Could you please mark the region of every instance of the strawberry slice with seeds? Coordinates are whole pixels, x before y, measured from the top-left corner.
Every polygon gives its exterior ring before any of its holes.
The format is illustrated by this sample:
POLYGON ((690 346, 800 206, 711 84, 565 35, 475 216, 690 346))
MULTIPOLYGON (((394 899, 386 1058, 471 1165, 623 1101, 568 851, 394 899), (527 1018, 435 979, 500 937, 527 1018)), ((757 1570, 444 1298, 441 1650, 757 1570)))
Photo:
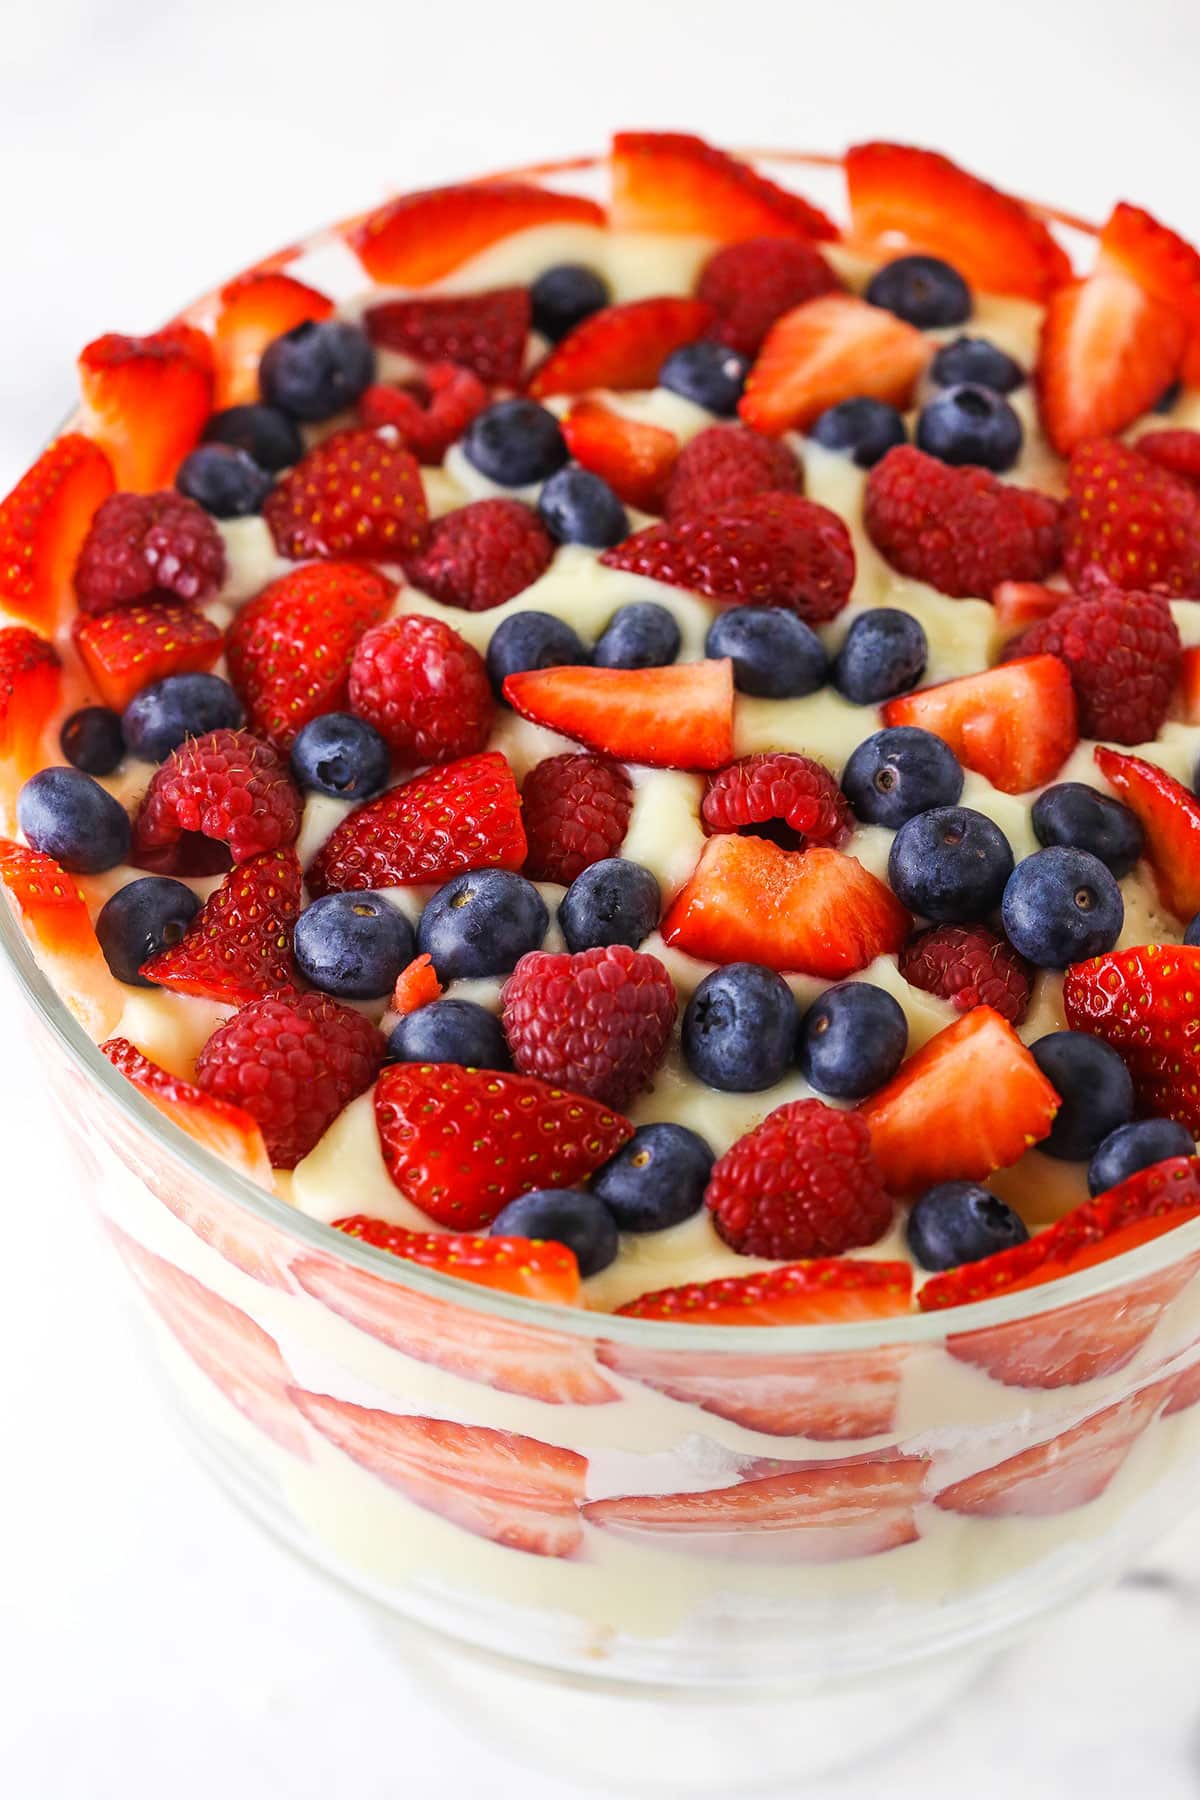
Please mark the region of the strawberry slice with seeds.
POLYGON ((812 299, 784 314, 770 329, 748 377, 738 410, 744 422, 771 436, 790 429, 805 429, 826 408, 850 398, 869 397, 901 407, 907 406, 917 380, 935 350, 930 338, 899 318, 852 295, 834 292, 812 299))
POLYGON ((292 929, 302 907, 300 864, 293 850, 269 851, 238 866, 206 901, 180 941, 161 950, 142 967, 141 973, 149 980, 172 991, 243 1005, 256 997, 296 985, 296 974, 292 951, 292 929))
POLYGON ((611 224, 615 230, 704 235, 727 243, 760 235, 837 239, 838 227, 815 205, 762 176, 747 163, 691 134, 676 132, 626 131, 614 135, 611 154, 612 189, 611 224))
POLYGON ((1188 922, 1200 908, 1200 802, 1185 786, 1154 763, 1100 745, 1094 750, 1095 761, 1108 784, 1140 820, 1145 834, 1145 855, 1152 868, 1161 902, 1180 918, 1188 922))
POLYGON ((73 877, 48 855, 0 838, 0 883, 20 918, 27 937, 71 1010, 94 1036, 102 1036, 111 1029, 124 1010, 129 991, 114 979, 102 954, 84 898, 73 877))
POLYGON ((148 606, 129 606, 101 615, 77 615, 74 627, 74 643, 94 688, 105 704, 121 712, 141 689, 168 676, 211 670, 226 644, 223 632, 190 604, 148 606))
POLYGON ((294 559, 361 557, 400 561, 422 549, 428 527, 428 512, 416 457, 395 440, 395 434, 361 427, 336 431, 313 448, 279 480, 264 504, 263 514, 279 554, 294 559))
POLYGON ((1179 371, 1186 340, 1186 327, 1176 314, 1120 272, 1102 270, 1085 279, 1060 288, 1050 297, 1042 326, 1037 376, 1041 420, 1053 447, 1065 456, 1091 438, 1119 433, 1151 407, 1179 371))
POLYGON ((572 458, 607 482, 625 503, 646 511, 661 511, 664 489, 679 452, 679 442, 673 433, 661 427, 622 417, 595 401, 577 401, 562 421, 562 431, 572 458))
POLYGON ((1146 292, 1173 310, 1186 325, 1189 341, 1184 357, 1183 380, 1191 387, 1200 379, 1200 253, 1189 243, 1146 211, 1126 202, 1118 202, 1101 232, 1097 266, 1122 270, 1146 292))
POLYGON ((636 670, 568 666, 520 672, 505 678, 504 697, 524 717, 622 761, 676 769, 718 769, 732 760, 733 693, 732 662, 725 659, 636 670))
POLYGON ((115 1037, 100 1045, 101 1051, 121 1074, 131 1081, 160 1112, 187 1135, 264 1188, 273 1189, 273 1178, 260 1127, 250 1114, 230 1102, 208 1094, 151 1061, 126 1038, 115 1037))
POLYGON ((1069 968, 1064 981, 1063 998, 1068 1026, 1097 1036, 1117 1050, 1129 1068, 1141 1108, 1147 1113, 1179 1119, 1195 1136, 1200 1135, 1200 1041, 1195 1032, 1196 994, 1200 989, 1200 949, 1187 946, 1160 946, 1151 944, 1113 952, 1069 968))
POLYGON ((329 319, 334 309, 331 298, 283 272, 259 270, 238 276, 221 290, 214 330, 215 380, 215 406, 220 409, 259 400, 258 371, 262 355, 271 342, 303 322, 329 319))
POLYGON ((189 326, 176 325, 144 338, 108 334, 88 344, 79 357, 84 429, 108 456, 119 489, 146 494, 170 485, 180 461, 195 445, 213 406, 214 383, 211 345, 204 334, 189 326))
POLYGON ((526 386, 534 398, 582 393, 592 389, 648 389, 656 386, 660 368, 673 351, 703 336, 715 317, 712 308, 694 298, 654 297, 605 307, 571 330, 534 370, 526 386))
POLYGON ((1068 473, 1068 494, 1062 510, 1063 565, 1076 591, 1100 587, 1166 593, 1176 598, 1200 592, 1200 496, 1189 482, 1156 465, 1133 446, 1101 438, 1078 448, 1071 457, 1068 473))
POLYGON ((404 287, 424 287, 442 278, 496 242, 516 232, 553 224, 604 226, 605 211, 592 200, 514 181, 496 181, 443 187, 398 196, 350 227, 345 238, 374 282, 404 287))
POLYGON ((396 980, 390 1008, 399 1016, 404 1016, 441 997, 443 990, 433 967, 430 953, 421 953, 402 970, 396 980))
POLYGON ((0 817, 10 828, 15 822, 15 805, 20 786, 39 767, 41 739, 59 698, 62 674, 60 660, 52 644, 25 626, 0 627, 0 817))
POLYGON ((95 512, 114 487, 113 471, 102 449, 80 434, 70 433, 53 442, 0 505, 0 605, 6 613, 50 633, 57 627, 71 599, 74 566, 95 512))
POLYGON ((426 363, 451 362, 469 371, 487 384, 510 387, 520 383, 532 313, 528 288, 507 287, 474 294, 406 298, 389 301, 367 309, 362 320, 373 343, 426 363))
POLYGON ((578 1301, 580 1280, 576 1255, 563 1244, 509 1236, 483 1236, 413 1231, 362 1214, 335 1221, 335 1228, 370 1245, 417 1264, 493 1290, 558 1304, 572 1304, 578 1301))
POLYGON ((945 740, 965 766, 981 774, 1004 793, 1022 793, 1051 781, 1078 742, 1077 705, 1069 670, 1057 656, 1043 655, 1012 661, 997 668, 958 678, 888 702, 882 710, 887 726, 917 726, 945 740))

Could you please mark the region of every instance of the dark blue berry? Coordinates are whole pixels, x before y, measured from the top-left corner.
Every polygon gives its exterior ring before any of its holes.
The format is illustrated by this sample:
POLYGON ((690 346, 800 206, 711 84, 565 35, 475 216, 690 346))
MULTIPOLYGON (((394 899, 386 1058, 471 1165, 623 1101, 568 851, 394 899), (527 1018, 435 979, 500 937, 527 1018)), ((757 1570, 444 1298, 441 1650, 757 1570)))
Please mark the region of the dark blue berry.
POLYGON ((1200 947, 1200 914, 1196 914, 1190 922, 1184 934, 1183 943, 1190 947, 1200 947))
POLYGON ((546 270, 531 284, 530 293, 533 327, 552 343, 557 343, 586 318, 609 304, 611 291, 605 279, 593 269, 580 264, 559 264, 546 270))
POLYGON ((708 630, 705 647, 707 657, 732 659, 735 686, 741 691, 756 696, 774 698, 799 698, 821 689, 829 677, 828 655, 817 634, 794 614, 781 608, 744 606, 722 610, 708 630))
POLYGON ((1124 903, 1118 884, 1106 866, 1088 852, 1054 845, 1022 860, 1008 880, 1002 901, 1002 921, 1005 932, 1016 951, 1038 967, 1060 969, 1111 950, 1118 938, 1124 922, 1124 903))
POLYGON ((523 610, 502 620, 491 637, 486 654, 486 664, 492 687, 498 697, 502 697, 503 683, 509 674, 560 666, 585 664, 590 660, 587 650, 573 629, 556 616, 535 610, 523 610))
POLYGON ((1025 380, 1025 371, 1012 357, 986 339, 963 336, 938 348, 928 371, 931 382, 940 387, 953 387, 964 383, 980 386, 1005 395, 1021 386, 1025 380))
POLYGON ((551 536, 560 543, 580 544, 595 548, 608 548, 622 541, 629 534, 629 523, 624 507, 611 487, 601 477, 577 465, 569 465, 552 474, 542 487, 538 502, 538 513, 551 536))
POLYGON ((110 708, 96 705, 83 708, 71 714, 62 727, 60 734, 60 745, 64 756, 71 765, 92 776, 104 776, 113 773, 121 763, 125 750, 120 716, 110 708))
POLYGON ((497 1017, 483 1007, 459 998, 449 997, 433 1001, 401 1017, 389 1036, 388 1053, 391 1060, 403 1062, 449 1062, 469 1067, 506 1070, 512 1065, 503 1030, 497 1017))
POLYGON ((1089 1193, 1094 1196, 1109 1190, 1139 1171, 1171 1158, 1195 1154, 1195 1143, 1187 1128, 1177 1121, 1165 1118, 1153 1118, 1120 1125, 1101 1142, 1089 1165, 1087 1175, 1089 1193))
POLYGON ((74 768, 61 766, 42 769, 25 783, 18 796, 18 822, 29 844, 73 873, 94 874, 111 868, 127 860, 130 842, 130 823, 124 808, 90 776, 74 768))
POLYGON ((1183 380, 1177 379, 1166 387, 1155 403, 1153 410, 1158 414, 1167 415, 1173 411, 1183 391, 1183 380))
POLYGON ((984 1188, 967 1181, 947 1181, 928 1190, 916 1202, 909 1215, 906 1234, 909 1247, 919 1266, 930 1271, 948 1270, 1018 1246, 1028 1240, 1029 1232, 1020 1217, 1004 1202, 984 1188))
POLYGON ((355 1000, 374 999, 390 992, 399 974, 414 955, 413 927, 403 913, 376 893, 356 891, 326 895, 312 903, 299 917, 294 927, 293 946, 297 968, 314 987, 335 997, 355 1000))
POLYGON ((903 256, 887 264, 873 276, 865 292, 865 299, 922 329, 963 323, 970 315, 972 306, 970 290, 960 274, 950 265, 936 257, 916 254, 903 256))
POLYGON ((442 983, 509 973, 522 956, 541 947, 549 924, 548 910, 538 890, 522 876, 497 868, 462 874, 443 886, 425 907, 418 926, 418 950, 431 956, 437 974, 442 983))
POLYGON ((852 981, 827 989, 803 1017, 799 1040, 799 1066, 807 1081, 816 1091, 834 1098, 858 1100, 873 1092, 893 1077, 907 1050, 908 1026, 903 1009, 893 995, 866 981, 852 981))
POLYGON ((1033 803, 1031 820, 1035 835, 1043 846, 1062 846, 1086 851, 1099 859, 1119 881, 1134 868, 1143 850, 1144 832, 1135 814, 1120 802, 1081 782, 1064 782, 1044 790, 1033 803))
POLYGON ((619 608, 595 645, 593 660, 597 666, 632 669, 666 666, 674 662, 681 648, 681 632, 675 617, 666 606, 651 601, 636 601, 619 608))
POLYGON ((942 806, 920 814, 902 825, 891 845, 887 876, 895 894, 915 912, 935 922, 958 923, 982 919, 998 907, 1013 869, 1013 854, 1007 839, 991 819, 971 808, 942 806))
POLYGON ((727 346, 708 340, 699 340, 675 350, 662 365, 658 377, 658 385, 691 401, 719 416, 735 415, 750 365, 750 360, 727 346))
POLYGON ((963 384, 945 389, 922 409, 917 422, 916 443, 921 450, 947 464, 981 466, 998 473, 1009 470, 1020 455, 1024 434, 1020 419, 1008 401, 994 390, 978 385, 963 384))
POLYGON ((755 1092, 774 1086, 786 1074, 795 1054, 798 1020, 796 1003, 786 982, 775 971, 753 963, 732 963, 714 971, 701 982, 687 1004, 682 1026, 682 1050, 689 1069, 708 1086, 726 1091, 755 1092))
POLYGON ((257 403, 234 406, 211 415, 204 428, 202 438, 205 443, 221 443, 243 450, 260 467, 270 472, 277 472, 296 464, 303 454, 303 443, 296 423, 288 414, 273 406, 257 403))
POLYGON ((1106 1137, 1134 1116, 1134 1092, 1131 1076, 1119 1054, 1099 1039, 1081 1032, 1060 1030, 1043 1037, 1029 1047, 1040 1069, 1060 1096, 1061 1105, 1048 1136, 1039 1141, 1038 1150, 1064 1161, 1086 1161, 1106 1137))
POLYGON ((950 748, 938 737, 918 727, 889 727, 871 736, 855 749, 842 775, 841 785, 857 817, 864 822, 897 830, 909 820, 932 809, 953 806, 962 794, 964 772, 950 748))
POLYGON ((908 441, 904 418, 895 407, 868 397, 859 397, 837 403, 820 414, 810 430, 811 437, 825 449, 848 456, 859 468, 870 469, 891 449, 908 441))
POLYGON ((218 443, 198 446, 185 458, 177 471, 175 484, 178 491, 196 502, 215 518, 230 519, 254 515, 259 512, 273 485, 272 477, 239 448, 218 443))
POLYGON ((391 764, 389 746, 374 726, 352 714, 337 712, 320 716, 303 727, 294 741, 291 753, 291 770, 300 786, 335 797, 362 801, 376 794, 387 782, 391 764))
POLYGON ((193 673, 167 677, 141 690, 127 706, 121 722, 130 754, 148 762, 162 762, 189 737, 198 737, 216 729, 237 728, 243 723, 243 711, 240 700, 229 683, 211 673, 193 673))
POLYGON ((833 665, 833 682, 846 699, 859 704, 875 704, 905 692, 917 684, 927 664, 928 646, 925 632, 916 619, 900 609, 883 607, 866 611, 854 619, 833 665))
POLYGON ((575 1253, 581 1277, 586 1278, 600 1272, 615 1260, 620 1245, 617 1223, 602 1201, 590 1192, 570 1189, 543 1189, 527 1193, 505 1206, 490 1226, 490 1235, 522 1237, 561 1243, 575 1253))
POLYGON ((674 1226, 693 1216, 700 1208, 715 1158, 708 1144, 696 1133, 676 1123, 654 1123, 641 1127, 614 1157, 595 1174, 590 1190, 604 1202, 622 1232, 653 1232, 674 1226))
POLYGON ((517 488, 545 480, 567 462, 568 450, 556 417, 546 409, 529 399, 513 398, 493 404, 474 419, 461 442, 464 454, 472 465, 498 485, 517 488))
POLYGON ((658 881, 650 870, 631 860, 615 857, 600 860, 583 870, 570 886, 558 909, 558 920, 569 950, 574 953, 593 947, 624 945, 636 949, 658 925, 661 914, 661 894, 658 881))
POLYGON ((111 896, 97 915, 95 931, 110 972, 122 983, 150 989, 158 985, 140 974, 141 965, 162 950, 179 943, 200 907, 200 900, 186 884, 166 877, 148 876, 134 880, 111 896))
POLYGON ((324 421, 352 405, 375 378, 376 354, 364 330, 356 324, 335 320, 302 322, 272 342, 262 356, 259 369, 260 392, 265 402, 298 420, 309 422, 324 421))

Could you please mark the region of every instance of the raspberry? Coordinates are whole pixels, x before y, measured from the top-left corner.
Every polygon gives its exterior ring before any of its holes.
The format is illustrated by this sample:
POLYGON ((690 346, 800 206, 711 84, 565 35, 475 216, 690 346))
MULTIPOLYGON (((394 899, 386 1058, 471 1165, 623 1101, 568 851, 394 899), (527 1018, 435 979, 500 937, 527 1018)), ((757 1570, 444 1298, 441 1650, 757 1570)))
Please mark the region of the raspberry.
POLYGON ((696 296, 713 307, 719 319, 711 334, 742 354, 756 356, 771 325, 784 313, 805 301, 840 287, 837 278, 817 249, 799 239, 763 236, 732 244, 715 252, 703 266, 696 296))
POLYGON ((1138 454, 1148 459, 1158 467, 1200 488, 1200 431, 1173 428, 1146 433, 1138 437, 1134 446, 1138 454))
POLYGON ((1114 587, 1138 591, 1158 591, 1179 597, 1200 593, 1200 497, 1186 481, 1157 466, 1138 450, 1103 438, 1081 446, 1072 455, 1068 471, 1068 492, 1062 513, 1064 568, 1074 588, 1114 587))
POLYGON ((656 957, 618 945, 590 949, 573 955, 535 952, 523 956, 501 991, 502 1021, 518 1069, 617 1108, 648 1085, 662 1058, 675 1023, 677 998, 671 976, 656 957))
POLYGON ((1057 567, 1059 559, 1059 505, 1051 497, 998 480, 982 468, 949 466, 909 445, 891 449, 869 474, 863 519, 870 539, 897 571, 958 597, 987 597, 1001 581, 1040 581, 1057 567))
POLYGON ((898 959, 900 973, 911 985, 951 1002, 960 1013, 981 1006, 990 1007, 1015 1026, 1025 1019, 1031 997, 1032 979, 1028 965, 1005 939, 982 925, 940 925, 920 931, 901 949, 898 959))
POLYGON ((716 1162, 704 1197, 720 1237, 738 1253, 784 1261, 833 1255, 876 1242, 892 1222, 893 1204, 872 1151, 869 1128, 859 1113, 834 1109, 815 1099, 778 1106, 760 1125, 739 1140, 716 1162))
POLYGON ((617 853, 625 836, 632 808, 633 787, 623 767, 603 757, 579 752, 569 752, 544 759, 527 774, 522 789, 523 817, 529 850, 524 873, 532 880, 570 884, 587 866, 617 853))
POLYGON ((425 369, 419 380, 396 386, 381 383, 370 386, 359 399, 359 413, 364 425, 377 429, 388 424, 395 427, 405 445, 422 464, 437 465, 488 401, 488 389, 474 373, 451 362, 435 362, 425 369))
POLYGON ((836 847, 845 840, 853 826, 853 813, 835 778, 821 764, 806 756, 788 752, 765 752, 747 756, 709 779, 701 808, 701 821, 708 833, 737 833, 768 838, 784 849, 798 849, 808 844, 836 847))
POLYGON ((432 598, 473 612, 489 610, 502 604, 535 582, 551 564, 555 546, 533 511, 516 500, 497 498, 472 503, 439 518, 432 526, 425 550, 407 562, 405 572, 410 582, 432 598))
POLYGON ((1047 618, 1031 625, 1005 649, 1005 660, 1046 653, 1058 656, 1070 670, 1078 704, 1079 732, 1085 737, 1130 745, 1151 741, 1165 722, 1180 674, 1183 649, 1167 598, 1159 594, 1110 591, 1069 598, 1047 618))
POLYGON ((384 1059, 385 1039, 365 1017, 319 993, 270 995, 250 1002, 216 1031, 201 1050, 196 1065, 196 1084, 209 1094, 239 1106, 259 1122, 273 1167, 291 1169, 308 1154, 348 1103, 371 1085, 384 1059))
POLYGON ((186 741, 157 770, 143 798, 134 826, 132 862, 171 874, 185 848, 184 833, 195 833, 228 846, 235 864, 261 852, 288 847, 298 835, 302 811, 301 799, 277 753, 246 730, 220 729, 186 741))
POLYGON ((663 512, 671 520, 742 501, 760 493, 773 491, 800 492, 804 474, 796 456, 782 440, 765 438, 744 425, 715 425, 699 433, 680 452, 666 488, 663 512))
POLYGON ((496 706, 482 657, 452 627, 437 619, 411 614, 387 621, 366 632, 360 639, 351 662, 349 689, 352 710, 375 727, 401 761, 410 765, 446 762, 481 751, 489 736, 496 706))
POLYGON ((280 554, 298 560, 323 557, 375 557, 398 561, 421 549, 428 527, 428 513, 417 460, 385 430, 349 429, 335 432, 311 450, 278 483, 264 504, 263 514, 280 554))
POLYGON ((200 602, 214 596, 225 578, 226 560, 223 540, 212 520, 196 502, 172 491, 147 494, 115 493, 102 503, 83 542, 74 573, 75 592, 81 612, 101 613, 158 597, 200 602))

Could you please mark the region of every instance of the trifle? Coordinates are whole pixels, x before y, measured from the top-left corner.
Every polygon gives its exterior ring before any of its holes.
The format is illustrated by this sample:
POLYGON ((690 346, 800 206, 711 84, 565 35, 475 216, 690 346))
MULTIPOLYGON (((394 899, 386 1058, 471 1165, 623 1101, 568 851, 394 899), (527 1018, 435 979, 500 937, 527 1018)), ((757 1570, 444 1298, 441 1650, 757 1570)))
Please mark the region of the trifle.
POLYGON ((1098 234, 1009 197, 934 152, 875 142, 826 161, 738 158, 681 133, 619 133, 607 158, 404 195, 242 273, 150 337, 100 336, 80 356, 81 410, 0 507, 4 929, 108 1234, 131 1275, 159 1359, 213 1465, 281 1533, 390 1611, 522 1664, 570 1672, 571 1692, 758 1694, 837 1698, 903 1663, 905 1717, 993 1639, 1110 1570, 1184 1506, 1200 1448, 1200 1064, 1200 399, 1200 254, 1145 211, 1121 202, 1098 234))

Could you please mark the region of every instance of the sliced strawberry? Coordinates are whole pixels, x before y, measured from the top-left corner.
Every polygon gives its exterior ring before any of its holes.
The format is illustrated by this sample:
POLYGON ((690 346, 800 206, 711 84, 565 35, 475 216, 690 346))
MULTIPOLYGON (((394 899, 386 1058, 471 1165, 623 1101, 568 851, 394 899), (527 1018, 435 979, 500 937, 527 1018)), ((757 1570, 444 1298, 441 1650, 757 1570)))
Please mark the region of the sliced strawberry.
POLYGON ((114 489, 114 476, 105 453, 87 438, 75 432, 55 440, 0 505, 0 608, 48 633, 56 629, 72 600, 72 574, 80 549, 97 508, 114 489))
POLYGON ((205 903, 179 942, 164 948, 143 965, 142 974, 158 986, 240 1006, 261 995, 296 985, 296 971, 292 951, 292 930, 302 906, 300 865, 294 850, 266 851, 235 868, 205 903))
POLYGON ((505 679, 504 696, 520 715, 622 761, 679 769, 720 769, 733 755, 733 697, 732 662, 726 659, 636 670, 625 670, 579 666, 524 671, 505 679))
POLYGON ((604 209, 591 200, 519 182, 501 181, 437 188, 398 196, 353 225, 345 236, 373 281, 404 287, 424 287, 442 278, 499 240, 520 231, 551 224, 605 225, 604 209))
POLYGON ((887 726, 916 726, 944 739, 966 767, 978 772, 1004 793, 1022 793, 1051 781, 1078 742, 1076 699, 1069 671, 1059 657, 1043 655, 1013 661, 991 670, 962 677, 889 701, 882 710, 887 726))
POLYGON ((1070 968, 1064 979, 1063 998, 1068 1026, 1098 1036, 1118 1051, 1131 1073, 1141 1108, 1149 1114, 1177 1118, 1200 1137, 1200 1039, 1196 1032, 1196 994, 1200 989, 1200 947, 1148 945, 1107 953, 1070 968))
POLYGON ((618 230, 702 235, 728 242, 763 235, 833 239, 839 235, 836 225, 813 204, 762 176, 747 163, 693 135, 679 132, 625 131, 614 135, 611 156, 612 180, 611 224, 618 230))
POLYGON ((745 961, 834 980, 866 968, 877 956, 896 951, 910 932, 910 916, 891 891, 854 858, 831 848, 815 847, 799 853, 782 850, 763 837, 722 834, 709 839, 693 874, 670 908, 661 928, 664 940, 678 950, 714 963, 745 961))
POLYGON ((580 1279, 576 1255, 563 1244, 508 1236, 483 1236, 414 1231, 362 1215, 335 1221, 335 1229, 398 1257, 474 1284, 555 1304, 573 1304, 579 1299, 580 1279))
POLYGON ((703 335, 714 319, 713 309, 698 300, 674 297, 655 297, 609 306, 591 315, 564 337, 534 370, 526 386, 534 398, 582 393, 594 388, 643 389, 655 388, 660 368, 673 351, 703 335))
POLYGON ((397 978, 391 1002, 392 1010, 398 1015, 403 1016, 439 998, 443 991, 433 966, 430 953, 422 953, 407 965, 397 978))
POLYGON ((874 1152, 889 1186, 899 1193, 913 1193, 943 1180, 979 1178, 1017 1161, 1031 1145, 1048 1135, 1060 1099, 1010 1025, 995 1010, 981 1005, 940 1031, 903 1065, 896 1077, 860 1106, 870 1128, 874 1152))
POLYGON ((93 687, 105 704, 120 712, 143 687, 169 676, 210 670, 222 654, 225 634, 192 605, 131 606, 100 615, 77 615, 74 630, 75 644, 93 687))
POLYGON ((206 1092, 153 1063, 126 1038, 108 1039, 100 1048, 113 1066, 139 1089, 157 1110, 195 1141, 258 1184, 272 1190, 273 1178, 261 1131, 256 1121, 241 1108, 206 1092))
POLYGON ((85 431, 108 455, 119 489, 137 492, 152 492, 170 485, 180 460, 194 447, 213 405, 214 382, 211 345, 202 332, 179 324, 144 338, 107 334, 86 346, 79 359, 85 431))
POLYGON ((25 780, 39 767, 41 739, 59 698, 62 675, 60 660, 52 644, 25 626, 0 627, 0 822, 7 828, 14 826, 17 794, 25 780))
POLYGON ((1186 325, 1189 341, 1181 374, 1189 387, 1200 381, 1200 253, 1189 243, 1141 208, 1119 201, 1101 232, 1098 262, 1100 267, 1119 268, 1147 292, 1173 310, 1186 325))
POLYGON ((526 287, 508 287, 469 295, 442 295, 394 300, 366 309, 363 322, 373 343, 429 364, 450 362, 468 370, 485 383, 511 387, 520 383, 531 318, 529 291, 526 287))
POLYGON ((1136 440, 1136 452, 1159 467, 1187 482, 1194 488, 1200 487, 1200 431, 1172 427, 1164 429, 1140 433, 1136 440))
POLYGON ((1050 297, 1042 327, 1037 379, 1041 417, 1052 446, 1065 456, 1090 438, 1118 433, 1149 409, 1178 373, 1186 341, 1186 328, 1177 315, 1121 273, 1102 270, 1085 279, 1060 288, 1050 297))
POLYGON ((271 342, 303 322, 326 320, 334 311, 332 299, 285 273, 259 270, 238 276, 221 290, 214 330, 214 347, 216 370, 215 406, 219 409, 259 400, 258 371, 262 355, 271 342))
POLYGON ((1200 724, 1200 645, 1183 649, 1181 660, 1179 702, 1184 722, 1191 724, 1200 724))
POLYGON ((1200 908, 1200 801, 1182 784, 1159 767, 1140 758, 1098 745, 1094 753, 1097 765, 1108 784, 1139 819, 1145 833, 1145 852, 1153 871, 1161 901, 1182 920, 1189 921, 1200 908))
MULTIPOLYGON (((1164 1417, 1171 1416, 1200 1405, 1200 1360, 1197 1360, 1184 1370, 1170 1378, 1168 1388, 1169 1399, 1164 1411, 1164 1417)), ((1200 1345, 1191 1345, 1193 1351, 1200 1351, 1200 1345)))
POLYGON ((1003 581, 996 586, 991 595, 996 621, 1006 637, 1012 637, 1026 626, 1047 618, 1070 597, 1066 590, 1052 588, 1036 582, 1016 581, 1003 581))
POLYGON ((909 323, 850 294, 834 293, 808 301, 782 316, 771 328, 748 377, 738 411, 745 422, 763 433, 776 434, 789 429, 804 429, 825 409, 849 398, 868 397, 905 407, 934 349, 932 341, 909 323))
POLYGON ((24 926, 45 952, 66 954, 98 954, 98 946, 87 905, 75 879, 50 856, 18 843, 0 838, 0 880, 21 917, 24 926))
POLYGON ((973 286, 983 292, 1017 295, 1041 302, 1072 274, 1069 260, 1048 229, 1025 205, 935 152, 883 141, 852 146, 844 159, 855 240, 894 255, 898 244, 944 258, 973 286))
POLYGON ((673 433, 661 427, 625 418, 594 401, 584 400, 576 402, 562 422, 562 430, 573 459, 606 481, 624 502, 645 511, 660 511, 664 489, 679 452, 679 442, 673 433))

